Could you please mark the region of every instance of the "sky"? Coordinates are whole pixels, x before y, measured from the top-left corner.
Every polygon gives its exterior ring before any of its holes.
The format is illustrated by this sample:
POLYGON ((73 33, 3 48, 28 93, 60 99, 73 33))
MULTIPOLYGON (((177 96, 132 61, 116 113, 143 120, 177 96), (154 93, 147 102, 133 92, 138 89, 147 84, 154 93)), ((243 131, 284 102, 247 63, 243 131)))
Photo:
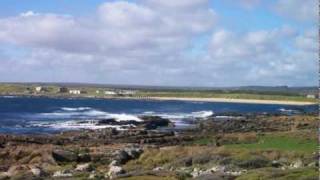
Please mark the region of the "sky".
POLYGON ((285 85, 292 86, 318 86, 318 80, 318 4, 317 0, 177 0, 114 0, 110 1, 102 0, 0 0, 0 82, 71 82, 138 85, 179 86, 209 86, 213 87, 254 85, 277 86, 285 85))

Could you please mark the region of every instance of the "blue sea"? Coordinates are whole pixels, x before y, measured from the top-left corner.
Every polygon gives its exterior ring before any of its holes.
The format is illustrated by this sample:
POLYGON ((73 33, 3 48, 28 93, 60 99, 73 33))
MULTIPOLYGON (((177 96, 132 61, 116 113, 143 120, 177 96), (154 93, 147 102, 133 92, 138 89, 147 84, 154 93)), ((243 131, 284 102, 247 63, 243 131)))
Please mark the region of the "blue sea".
POLYGON ((110 127, 107 125, 97 125, 97 121, 104 119, 114 119, 118 121, 125 121, 130 120, 141 121, 140 117, 144 115, 155 115, 170 119, 173 122, 178 126, 187 126, 187 122, 191 119, 196 120, 209 116, 225 112, 251 113, 279 113, 284 111, 305 112, 317 112, 318 105, 304 106, 280 105, 255 104, 235 103, 202 102, 182 101, 167 101, 145 100, 106 99, 82 98, 59 98, 37 97, 0 96, 0 133, 36 134, 40 133, 55 133, 67 130, 88 129, 96 129, 110 127))

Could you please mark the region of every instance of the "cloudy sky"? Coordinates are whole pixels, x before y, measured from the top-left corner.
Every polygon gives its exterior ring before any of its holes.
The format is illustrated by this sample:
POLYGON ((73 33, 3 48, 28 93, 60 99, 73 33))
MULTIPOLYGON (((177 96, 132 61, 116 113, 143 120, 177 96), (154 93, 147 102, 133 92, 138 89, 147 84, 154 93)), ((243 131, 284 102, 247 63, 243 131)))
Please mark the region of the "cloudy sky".
POLYGON ((78 82, 120 84, 186 86, 228 86, 251 85, 275 85, 306 86, 317 85, 318 75, 318 61, 317 0, 137 0, 117 1, 89 0, 0 0, 0 82, 78 82))

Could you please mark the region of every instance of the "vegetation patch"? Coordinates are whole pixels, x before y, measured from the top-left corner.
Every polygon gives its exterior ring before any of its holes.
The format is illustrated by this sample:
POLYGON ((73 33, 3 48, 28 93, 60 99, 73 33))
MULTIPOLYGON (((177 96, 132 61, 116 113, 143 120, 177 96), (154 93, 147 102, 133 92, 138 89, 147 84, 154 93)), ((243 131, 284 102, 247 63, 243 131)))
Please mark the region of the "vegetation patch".
POLYGON ((302 136, 296 136, 298 135, 291 132, 291 134, 289 133, 276 133, 268 134, 261 136, 258 137, 258 141, 254 143, 250 143, 234 144, 226 145, 226 147, 233 149, 242 148, 252 150, 256 150, 260 149, 264 150, 271 149, 285 151, 307 152, 311 153, 316 151, 318 146, 317 139, 312 137, 312 133, 310 133, 310 131, 308 136, 304 136, 303 134, 299 134, 302 136))
POLYGON ((235 180, 267 180, 271 179, 284 180, 317 180, 319 175, 318 170, 315 168, 305 168, 289 170, 281 170, 273 168, 261 168, 263 169, 258 169, 249 171, 245 174, 240 176, 235 180))

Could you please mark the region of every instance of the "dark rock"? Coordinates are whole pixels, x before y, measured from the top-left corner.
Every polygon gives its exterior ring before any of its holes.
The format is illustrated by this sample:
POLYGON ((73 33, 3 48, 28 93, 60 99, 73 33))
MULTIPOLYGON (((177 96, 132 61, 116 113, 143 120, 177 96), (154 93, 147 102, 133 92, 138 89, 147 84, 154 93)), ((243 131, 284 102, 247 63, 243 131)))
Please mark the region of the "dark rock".
POLYGON ((169 126, 171 122, 170 121, 170 120, 162 118, 158 116, 141 116, 143 117, 139 117, 144 120, 144 125, 143 123, 144 128, 149 129, 155 129, 159 127, 165 127, 169 126))
POLYGON ((272 161, 271 166, 277 168, 281 167, 283 165, 278 161, 272 161))
POLYGON ((254 158, 240 162, 241 163, 237 163, 238 166, 242 168, 249 169, 253 169, 265 167, 269 166, 270 164, 269 160, 266 159, 262 157, 254 157, 254 158))
POLYGON ((52 155, 55 160, 59 162, 70 162, 77 161, 78 158, 76 154, 73 152, 67 150, 63 150, 59 149, 60 150, 53 150, 52 155))
POLYGON ((90 162, 91 161, 91 157, 90 154, 86 153, 82 153, 84 154, 79 154, 77 158, 77 161, 80 162, 90 162))
POLYGON ((124 164, 130 160, 131 158, 126 151, 122 150, 120 150, 120 152, 119 150, 115 159, 119 164, 124 164))
POLYGON ((143 152, 143 150, 139 148, 125 148, 124 150, 120 150, 115 154, 117 154, 115 160, 117 163, 115 164, 124 164, 130 160, 139 158, 139 157, 143 152))
POLYGON ((143 152, 144 151, 140 148, 126 148, 125 150, 131 159, 135 159, 139 158, 139 157, 143 152))
POLYGON ((179 159, 173 163, 176 165, 177 166, 188 167, 192 166, 193 162, 191 157, 187 157, 179 159))
POLYGON ((98 125, 136 125, 140 124, 140 122, 133 120, 122 121, 118 121, 115 119, 111 118, 109 119, 103 119, 98 121, 98 125))

